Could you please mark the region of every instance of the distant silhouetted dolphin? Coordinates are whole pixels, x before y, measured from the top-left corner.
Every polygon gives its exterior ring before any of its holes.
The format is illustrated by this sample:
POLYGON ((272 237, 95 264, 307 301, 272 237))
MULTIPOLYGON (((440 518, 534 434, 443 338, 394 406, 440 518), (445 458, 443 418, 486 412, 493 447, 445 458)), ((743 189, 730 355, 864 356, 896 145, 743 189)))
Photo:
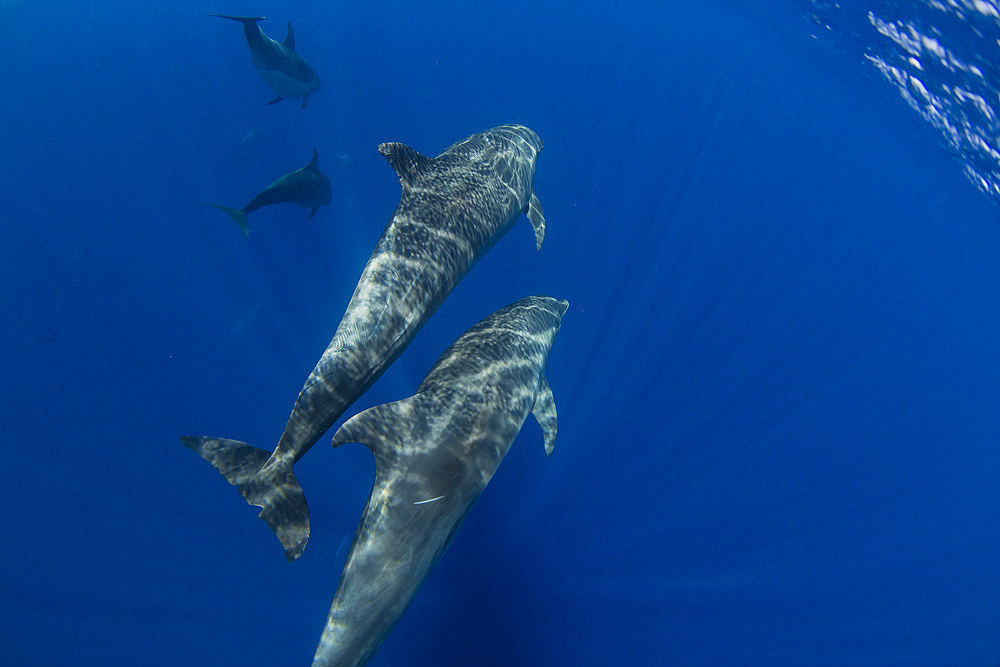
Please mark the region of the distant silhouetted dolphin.
POLYGON ((277 96, 267 104, 273 104, 285 98, 303 98, 301 108, 305 109, 308 104, 310 94, 321 88, 317 74, 313 69, 295 50, 294 35, 291 23, 288 23, 286 40, 278 42, 266 36, 257 24, 266 17, 244 17, 213 14, 208 15, 233 20, 242 23, 253 63, 263 80, 277 96))
POLYGON ((238 144, 231 149, 232 156, 241 162, 256 163, 260 162, 262 156, 264 153, 267 142, 267 133, 259 128, 253 128, 246 132, 238 144))
POLYGON ((543 430, 545 451, 551 455, 557 431, 556 405, 544 374, 549 352, 569 303, 537 295, 512 303, 477 323, 454 342, 436 362, 412 397, 366 410, 348 420, 333 436, 333 447, 354 441, 370 447, 376 459, 375 481, 357 531, 314 658, 313 667, 343 667, 365 665, 405 611, 429 572, 443 555, 466 516, 494 474, 528 416, 533 413, 543 430))
POLYGON ((272 453, 235 440, 186 436, 182 442, 215 466, 251 505, 261 506, 260 517, 273 529, 291 560, 299 556, 309 538, 308 506, 291 468, 335 421, 388 368, 473 265, 509 230, 523 211, 534 226, 536 245, 540 249, 544 235, 543 211, 531 187, 542 142, 533 131, 521 125, 504 125, 459 141, 432 159, 399 142, 382 144, 379 148, 398 174, 402 188, 401 200, 365 267, 335 335, 301 389, 278 445, 272 453))
POLYGON ((245 236, 250 234, 246 215, 265 206, 287 202, 312 209, 308 217, 312 218, 320 205, 329 205, 331 198, 331 186, 329 180, 318 168, 318 152, 314 149, 312 159, 308 165, 283 176, 269 185, 242 208, 236 209, 217 204, 207 204, 225 212, 236 221, 245 236))

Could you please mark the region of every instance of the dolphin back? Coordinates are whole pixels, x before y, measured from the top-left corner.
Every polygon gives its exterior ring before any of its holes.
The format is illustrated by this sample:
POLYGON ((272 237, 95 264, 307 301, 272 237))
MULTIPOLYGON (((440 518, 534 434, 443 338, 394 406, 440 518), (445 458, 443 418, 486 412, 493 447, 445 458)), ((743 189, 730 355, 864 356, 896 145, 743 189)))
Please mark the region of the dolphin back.
POLYGON ((487 481, 475 468, 464 466, 457 454, 463 443, 452 434, 438 433, 433 422, 443 407, 434 397, 415 395, 403 400, 370 408, 347 421, 332 438, 335 447, 348 442, 360 442, 372 450, 376 460, 376 478, 313 659, 312 667, 352 667, 366 664, 406 611, 428 574, 444 553, 487 481))

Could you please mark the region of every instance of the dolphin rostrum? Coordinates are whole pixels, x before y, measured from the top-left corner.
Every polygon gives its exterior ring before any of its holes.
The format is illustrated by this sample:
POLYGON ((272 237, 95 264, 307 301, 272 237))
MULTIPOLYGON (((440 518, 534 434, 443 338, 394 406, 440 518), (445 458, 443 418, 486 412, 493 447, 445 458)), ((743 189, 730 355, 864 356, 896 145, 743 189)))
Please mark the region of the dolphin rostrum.
POLYGON ((453 342, 433 366, 412 397, 370 408, 346 421, 332 438, 334 447, 353 441, 370 447, 376 459, 376 479, 354 539, 313 661, 313 667, 352 667, 365 664, 404 613, 427 575, 444 553, 467 514, 492 477, 531 412, 542 427, 546 452, 551 455, 556 435, 557 418, 555 404, 544 374, 549 352, 569 304, 543 295, 519 300, 486 317, 453 342))
POLYGON ((243 25, 246 39, 254 65, 265 83, 277 96, 267 104, 274 104, 286 98, 303 98, 301 108, 305 109, 308 104, 310 94, 322 88, 315 70, 295 51, 295 43, 292 25, 288 23, 286 40, 278 42, 266 36, 257 24, 266 17, 244 17, 214 14, 208 15, 238 21, 243 25))
POLYGON ((286 202, 312 209, 308 217, 312 218, 320 205, 329 205, 331 198, 331 188, 330 181, 318 168, 318 153, 314 148, 312 158, 308 165, 284 175, 269 185, 242 208, 236 209, 217 204, 207 204, 223 211, 236 221, 245 237, 250 233, 246 215, 265 206, 286 202))
POLYGON ((293 466, 338 418, 393 362, 478 259, 506 233, 523 212, 533 225, 537 249, 541 247, 545 231, 542 209, 532 187, 536 162, 543 143, 531 129, 518 125, 503 125, 460 141, 432 159, 401 143, 383 143, 378 149, 396 171, 402 186, 401 200, 368 261, 335 334, 301 389, 279 442, 272 453, 235 440, 204 437, 183 437, 182 442, 216 467, 249 504, 261 507, 260 517, 273 529, 291 561, 300 555, 309 537, 308 511, 303 492, 292 472, 293 466))

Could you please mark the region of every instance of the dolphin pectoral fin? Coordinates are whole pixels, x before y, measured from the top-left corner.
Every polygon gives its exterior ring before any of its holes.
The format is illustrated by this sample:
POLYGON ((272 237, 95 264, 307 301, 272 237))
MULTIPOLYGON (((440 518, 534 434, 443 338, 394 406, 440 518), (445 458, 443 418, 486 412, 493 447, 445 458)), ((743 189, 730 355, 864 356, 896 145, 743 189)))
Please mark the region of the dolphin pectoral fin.
POLYGON ((292 471, 292 463, 287 459, 276 459, 270 462, 271 452, 234 440, 218 438, 185 436, 181 438, 183 444, 197 453, 216 468, 230 484, 237 486, 241 495, 249 504, 262 508, 259 515, 277 536, 283 547, 288 560, 299 558, 309 538, 309 515, 303 492, 292 471))
POLYGON ((308 164, 305 168, 314 171, 318 171, 318 152, 314 147, 312 158, 308 164))
POLYGON ((312 219, 315 215, 318 209, 318 206, 314 206, 311 210, 310 214, 308 215, 308 219, 312 219))
MULTIPOLYGON (((308 94, 303 97, 303 100, 300 108, 304 110, 308 106, 309 100, 309 94, 308 94)), ((282 98, 278 97, 279 101, 282 98)))
POLYGON ((271 100, 271 101, 267 102, 267 105, 272 105, 277 103, 283 100, 284 98, 280 96, 278 96, 271 100))
POLYGON ((409 186, 417 179, 420 173, 431 165, 433 159, 423 155, 405 144, 396 142, 382 143, 378 149, 396 172, 403 186, 409 186))
POLYGON ((536 250, 540 250, 544 239, 545 231, 545 221, 541 204, 533 191, 532 191, 528 205, 525 212, 534 230, 536 242, 536 250))
POLYGON ((286 48, 292 51, 296 50, 295 49, 295 40, 292 25, 289 21, 287 24, 287 33, 286 38, 283 43, 286 48))
POLYGON ((542 429, 546 454, 550 456, 553 452, 557 431, 557 413, 553 395, 546 379, 543 374, 536 397, 532 412, 542 429))
POLYGON ((214 207, 224 212, 232 218, 238 225, 244 237, 249 236, 249 229, 245 210, 240 209, 236 209, 217 204, 209 203, 207 205, 214 207))

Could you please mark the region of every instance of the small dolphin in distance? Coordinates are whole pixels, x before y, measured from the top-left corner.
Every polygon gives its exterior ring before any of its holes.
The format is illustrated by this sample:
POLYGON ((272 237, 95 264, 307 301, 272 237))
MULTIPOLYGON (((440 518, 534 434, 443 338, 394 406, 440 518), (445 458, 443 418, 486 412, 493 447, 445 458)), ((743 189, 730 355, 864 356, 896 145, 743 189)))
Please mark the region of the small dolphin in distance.
POLYGON ((543 144, 537 134, 523 125, 503 125, 462 139, 432 159, 401 143, 384 143, 378 149, 395 170, 402 188, 400 201, 365 267, 337 330, 301 389, 276 447, 272 452, 234 439, 183 436, 182 442, 216 468, 250 505, 262 508, 259 515, 276 534, 290 561, 300 556, 309 538, 309 513, 303 492, 292 468, 333 424, 392 364, 477 261, 525 214, 534 228, 536 248, 541 248, 546 228, 542 207, 532 188, 536 163, 543 144))
POLYGON ((511 446, 529 414, 533 414, 542 428, 546 453, 551 455, 557 432, 557 411, 545 374, 547 358, 569 303, 544 296, 534 296, 512 303, 480 321, 452 343, 432 367, 412 397, 373 407, 349 419, 334 435, 333 446, 356 441, 370 448, 376 459, 375 480, 314 657, 313 667, 356 667, 366 664, 408 607, 427 575, 444 553, 511 446))
POLYGON ((259 163, 265 152, 267 142, 267 133, 259 128, 251 128, 230 151, 231 155, 236 159, 242 162, 249 163, 259 163))
POLYGON ((309 102, 309 95, 322 88, 315 70, 295 51, 294 35, 291 23, 288 23, 286 40, 278 42, 266 36, 257 24, 266 17, 244 17, 214 14, 208 15, 233 20, 243 24, 246 39, 254 65, 267 85, 277 96, 267 104, 274 104, 286 98, 303 98, 301 108, 305 109, 309 102))
POLYGON ((207 204, 225 212, 238 224, 244 236, 250 234, 246 215, 265 206, 286 202, 313 209, 307 218, 312 219, 320 205, 329 205, 331 198, 331 188, 330 181, 318 168, 318 152, 314 149, 311 161, 304 167, 284 175, 269 185, 242 208, 236 209, 213 203, 207 204))

